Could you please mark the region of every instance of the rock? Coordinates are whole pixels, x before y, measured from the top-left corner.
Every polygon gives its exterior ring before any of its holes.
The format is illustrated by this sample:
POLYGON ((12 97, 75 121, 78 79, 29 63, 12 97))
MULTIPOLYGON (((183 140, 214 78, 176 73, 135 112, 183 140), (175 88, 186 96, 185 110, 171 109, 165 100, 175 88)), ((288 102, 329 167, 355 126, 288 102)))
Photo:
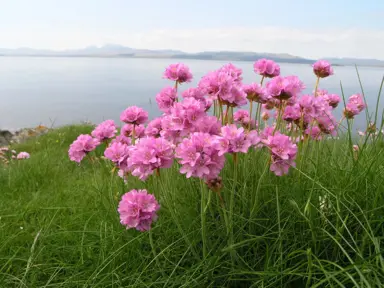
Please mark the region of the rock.
POLYGON ((0 147, 3 146, 8 146, 10 143, 13 137, 13 135, 10 131, 6 130, 0 130, 0 147))

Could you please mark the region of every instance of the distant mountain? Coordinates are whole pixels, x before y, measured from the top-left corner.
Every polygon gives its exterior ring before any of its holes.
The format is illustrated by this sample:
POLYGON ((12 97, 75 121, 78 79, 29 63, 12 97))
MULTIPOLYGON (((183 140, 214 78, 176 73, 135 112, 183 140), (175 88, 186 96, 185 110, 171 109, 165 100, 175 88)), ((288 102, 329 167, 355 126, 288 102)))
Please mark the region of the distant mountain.
POLYGON ((338 65, 343 65, 348 66, 352 65, 363 66, 371 66, 384 67, 384 61, 376 59, 367 59, 349 58, 326 58, 325 60, 329 61, 331 64, 338 65))
MULTIPOLYGON (((254 61, 261 58, 267 58, 277 62, 290 63, 297 63, 310 64, 316 61, 284 53, 282 54, 268 53, 246 52, 218 51, 209 52, 189 53, 177 50, 160 50, 136 49, 115 44, 108 44, 103 46, 91 46, 81 49, 70 49, 58 51, 34 49, 25 47, 14 49, 4 49, 0 48, 0 56, 53 57, 118 57, 141 58, 163 58, 186 59, 216 60, 229 61, 254 61)), ((348 65, 369 66, 384 66, 384 61, 373 59, 336 58, 328 58, 327 60, 336 65, 348 65)))

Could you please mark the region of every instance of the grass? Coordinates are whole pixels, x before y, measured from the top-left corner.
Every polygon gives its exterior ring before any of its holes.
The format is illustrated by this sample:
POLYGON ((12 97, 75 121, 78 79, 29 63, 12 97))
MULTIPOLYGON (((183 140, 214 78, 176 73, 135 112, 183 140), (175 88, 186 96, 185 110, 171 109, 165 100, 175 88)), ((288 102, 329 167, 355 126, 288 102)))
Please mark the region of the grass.
MULTIPOLYGON (((201 187, 197 179, 186 180, 185 176, 178 173, 176 165, 169 170, 162 170, 161 177, 150 177, 145 183, 132 178, 126 184, 112 172, 112 164, 99 158, 92 161, 88 158, 80 167, 69 161, 67 154, 69 144, 81 133, 90 133, 92 126, 69 126, 57 129, 39 138, 16 146, 17 150, 31 153, 30 159, 13 163, 0 169, 0 287, 317 287, 383 287, 384 283, 384 148, 381 140, 369 141, 360 150, 358 158, 354 160, 348 140, 331 140, 310 143, 306 156, 287 177, 276 177, 264 167, 268 157, 263 150, 241 155, 237 167, 237 177, 233 177, 234 163, 230 157, 222 173, 224 184, 222 195, 226 204, 223 212, 218 195, 201 187), (145 188, 156 195, 162 207, 151 232, 126 231, 120 224, 116 208, 122 194, 134 188, 145 188), (230 232, 225 224, 223 213, 232 214, 230 232), (205 217, 201 219, 201 209, 205 217)), ((102 155, 102 148, 98 148, 96 156, 102 155)))

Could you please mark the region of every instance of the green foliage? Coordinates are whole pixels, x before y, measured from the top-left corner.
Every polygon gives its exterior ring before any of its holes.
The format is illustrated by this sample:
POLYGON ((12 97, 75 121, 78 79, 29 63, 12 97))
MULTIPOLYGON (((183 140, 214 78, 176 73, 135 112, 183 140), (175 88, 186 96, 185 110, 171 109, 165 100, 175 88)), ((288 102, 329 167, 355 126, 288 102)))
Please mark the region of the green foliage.
POLYGON ((222 174, 224 184, 221 194, 224 199, 224 210, 216 193, 200 187, 199 180, 187 178, 179 173, 177 165, 170 169, 161 171, 161 177, 151 176, 145 183, 131 177, 126 185, 112 170, 112 164, 101 158, 103 147, 93 153, 79 166, 69 160, 67 154, 69 144, 81 133, 89 133, 93 127, 81 126, 67 126, 16 147, 17 151, 28 151, 32 158, 0 167, 0 287, 384 287, 384 260, 383 255, 384 223, 384 152, 381 140, 367 141, 356 156, 351 149, 349 140, 330 140, 310 143, 304 148, 305 154, 287 177, 277 177, 268 170, 267 152, 261 149, 239 157, 237 166, 230 157, 222 174), (126 231, 120 223, 116 209, 122 194, 134 188, 145 188, 156 195, 161 205, 159 217, 151 232, 126 231), (237 169, 237 177, 233 177, 233 169, 237 169), (203 222, 201 218, 201 209, 205 212, 203 222), (224 215, 232 215, 231 219, 225 219, 224 215))

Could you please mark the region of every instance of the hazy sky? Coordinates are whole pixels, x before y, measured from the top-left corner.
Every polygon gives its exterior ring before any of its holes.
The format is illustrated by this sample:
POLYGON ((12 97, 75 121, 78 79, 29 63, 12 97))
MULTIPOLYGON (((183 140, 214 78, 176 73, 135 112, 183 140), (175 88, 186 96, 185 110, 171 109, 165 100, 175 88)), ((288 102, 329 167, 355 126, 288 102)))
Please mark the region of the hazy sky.
POLYGON ((384 0, 247 0, 193 0, 187 1, 171 0, 0 0, 0 48, 26 47, 54 49, 80 48, 92 45, 101 45, 109 43, 120 44, 136 48, 161 49, 175 49, 191 52, 214 50, 267 52, 278 53, 288 53, 300 56, 315 58, 328 56, 370 58, 384 59, 384 0))

